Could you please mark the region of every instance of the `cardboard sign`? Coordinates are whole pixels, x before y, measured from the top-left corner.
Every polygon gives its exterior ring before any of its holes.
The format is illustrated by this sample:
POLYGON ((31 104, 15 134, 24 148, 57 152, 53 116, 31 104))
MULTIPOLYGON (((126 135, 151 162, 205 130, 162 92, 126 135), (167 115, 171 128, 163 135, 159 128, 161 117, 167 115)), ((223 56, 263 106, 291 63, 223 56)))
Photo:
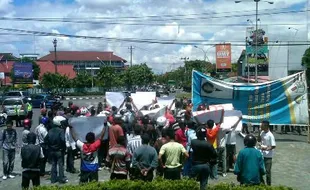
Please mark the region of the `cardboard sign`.
POLYGON ((101 117, 95 116, 97 117, 78 117, 70 118, 69 121, 69 126, 70 124, 73 128, 77 136, 77 138, 83 142, 86 142, 86 138, 85 140, 86 135, 88 132, 92 132, 95 133, 96 139, 99 138, 104 126, 104 122, 106 119, 106 117, 101 117))
POLYGON ((152 101, 155 100, 156 96, 156 93, 154 92, 136 92, 131 94, 131 99, 132 97, 133 101, 139 111, 144 106, 152 104, 152 101))
POLYGON ((234 110, 233 104, 219 104, 217 105, 209 105, 210 111, 219 110, 224 109, 225 111, 228 110, 234 110))
POLYGON ((120 106, 123 102, 125 98, 124 94, 121 92, 106 92, 105 96, 107 101, 110 106, 116 106, 118 109, 120 106))
POLYGON ((199 111, 193 112, 193 117, 194 115, 195 120, 202 124, 206 124, 208 120, 212 120, 216 123, 219 123, 222 119, 222 110, 215 110, 213 111, 206 110, 202 111, 199 111))
MULTIPOLYGON (((242 116, 242 112, 238 110, 228 110, 224 112, 224 120, 221 126, 221 128, 226 128, 228 129, 232 127, 232 125, 233 125, 238 121, 240 116, 242 116)), ((242 121, 240 121, 235 129, 236 132, 241 132, 242 130, 242 121)))

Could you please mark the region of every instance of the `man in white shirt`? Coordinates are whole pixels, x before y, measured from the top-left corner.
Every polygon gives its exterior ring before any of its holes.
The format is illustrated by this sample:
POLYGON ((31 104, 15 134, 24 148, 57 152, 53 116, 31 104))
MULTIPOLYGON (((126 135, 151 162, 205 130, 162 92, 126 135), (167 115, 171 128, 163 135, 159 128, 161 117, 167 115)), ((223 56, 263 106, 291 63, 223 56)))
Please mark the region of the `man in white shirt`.
POLYGON ((43 176, 45 175, 45 169, 48 155, 47 146, 44 142, 44 140, 48 133, 46 126, 48 125, 48 118, 46 117, 42 117, 40 123, 41 123, 40 125, 36 127, 35 131, 36 137, 37 135, 36 141, 36 145, 40 145, 43 151, 44 157, 45 158, 41 159, 40 166, 40 175, 43 176))
POLYGON ((76 173, 76 169, 74 167, 74 160, 76 148, 76 143, 73 139, 71 134, 70 129, 71 128, 67 127, 65 133, 65 140, 67 149, 67 153, 66 168, 67 166, 66 171, 70 173, 76 173))
POLYGON ((275 147, 276 149, 276 144, 274 136, 271 132, 269 128, 270 127, 270 123, 267 121, 262 121, 261 126, 262 133, 260 134, 261 146, 260 148, 264 158, 265 167, 266 171, 266 177, 267 185, 271 186, 271 174, 272 160, 274 152, 275 147))

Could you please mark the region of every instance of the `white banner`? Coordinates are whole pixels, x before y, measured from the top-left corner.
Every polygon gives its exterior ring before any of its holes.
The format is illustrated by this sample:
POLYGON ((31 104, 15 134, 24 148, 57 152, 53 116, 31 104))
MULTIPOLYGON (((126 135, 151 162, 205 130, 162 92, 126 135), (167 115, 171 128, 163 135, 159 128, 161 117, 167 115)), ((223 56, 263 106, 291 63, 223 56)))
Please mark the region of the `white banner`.
POLYGON ((106 92, 106 95, 105 96, 107 101, 110 106, 114 106, 118 108, 120 107, 120 106, 123 102, 125 98, 124 94, 121 92, 106 92))
MULTIPOLYGON (((174 96, 170 97, 170 96, 168 97, 161 97, 157 98, 157 104, 161 107, 167 106, 168 107, 172 104, 175 98, 174 96)), ((171 110, 174 110, 175 108, 175 104, 173 104, 173 107, 172 105, 171 110)))
POLYGON ((139 111, 144 106, 152 104, 152 101, 155 100, 156 96, 156 92, 136 92, 131 94, 131 98, 132 98, 134 103, 138 109, 139 111))
POLYGON ((86 142, 86 138, 85 140, 86 135, 88 132, 92 132, 95 133, 96 137, 96 139, 99 138, 104 126, 104 123, 106 119, 106 117, 100 117, 97 116, 93 117, 74 117, 69 119, 69 125, 71 125, 76 133, 79 140, 83 141, 81 142, 86 142))
MULTIPOLYGON (((228 129, 232 127, 232 125, 234 125, 239 119, 241 115, 242 117, 242 112, 237 110, 229 110, 224 112, 224 120, 221 126, 221 128, 224 128, 228 129)), ((236 132, 241 132, 242 130, 242 121, 240 121, 235 129, 236 132)))

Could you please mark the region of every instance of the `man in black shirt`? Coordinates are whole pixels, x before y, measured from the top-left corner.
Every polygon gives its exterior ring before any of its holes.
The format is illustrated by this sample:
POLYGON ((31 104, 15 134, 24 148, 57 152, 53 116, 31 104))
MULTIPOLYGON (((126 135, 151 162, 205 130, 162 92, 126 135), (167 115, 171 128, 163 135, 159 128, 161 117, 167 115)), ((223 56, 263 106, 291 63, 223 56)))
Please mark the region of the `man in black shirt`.
POLYGON ((211 171, 210 170, 210 165, 215 164, 217 155, 215 150, 211 144, 205 140, 206 138, 206 129, 201 127, 196 130, 196 134, 197 138, 191 141, 191 147, 193 150, 193 166, 190 175, 191 178, 195 178, 199 176, 200 182, 200 190, 205 190, 207 186, 209 176, 211 171))
POLYGON ((22 188, 24 189, 28 189, 29 187, 30 180, 32 180, 33 187, 41 185, 40 184, 40 159, 44 157, 43 154, 41 147, 39 145, 35 145, 36 141, 36 135, 33 133, 29 133, 27 136, 27 142, 28 144, 22 147, 21 151, 22 165, 23 170, 22 175, 22 188))

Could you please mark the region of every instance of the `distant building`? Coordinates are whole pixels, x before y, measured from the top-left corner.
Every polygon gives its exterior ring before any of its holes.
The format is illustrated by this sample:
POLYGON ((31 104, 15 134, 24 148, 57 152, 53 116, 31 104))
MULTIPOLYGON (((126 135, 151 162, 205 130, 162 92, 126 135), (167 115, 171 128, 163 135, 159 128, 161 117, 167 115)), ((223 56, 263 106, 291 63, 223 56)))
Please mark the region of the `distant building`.
MULTIPOLYGON (((108 52, 86 51, 57 51, 56 53, 57 59, 56 63, 58 66, 63 65, 72 65, 76 73, 86 72, 90 74, 96 75, 99 69, 103 66, 110 66, 114 67, 117 71, 120 71, 125 69, 125 63, 128 62, 124 59, 118 56, 113 54, 113 52, 108 52)), ((45 62, 47 61, 55 63, 55 54, 52 50, 48 55, 42 57, 37 61, 41 62, 45 62)))
POLYGON ((22 53, 24 54, 20 54, 20 58, 23 59, 25 58, 30 60, 35 61, 38 59, 39 55, 40 54, 28 53, 22 53))

